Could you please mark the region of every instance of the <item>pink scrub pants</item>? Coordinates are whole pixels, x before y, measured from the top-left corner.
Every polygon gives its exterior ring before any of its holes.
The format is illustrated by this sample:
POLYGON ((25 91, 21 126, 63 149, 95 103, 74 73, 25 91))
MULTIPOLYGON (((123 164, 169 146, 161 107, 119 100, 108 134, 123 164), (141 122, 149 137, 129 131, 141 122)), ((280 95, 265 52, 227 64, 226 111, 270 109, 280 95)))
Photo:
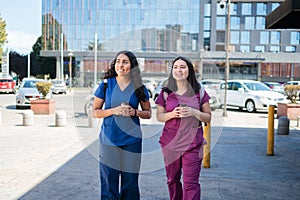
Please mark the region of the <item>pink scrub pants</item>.
POLYGON ((201 168, 202 158, 202 148, 198 147, 185 152, 180 152, 174 151, 164 148, 162 150, 164 157, 165 166, 167 178, 167 182, 170 198, 170 200, 200 200, 201 190, 199 180, 201 168), (183 188, 181 181, 181 174, 183 174, 183 188))

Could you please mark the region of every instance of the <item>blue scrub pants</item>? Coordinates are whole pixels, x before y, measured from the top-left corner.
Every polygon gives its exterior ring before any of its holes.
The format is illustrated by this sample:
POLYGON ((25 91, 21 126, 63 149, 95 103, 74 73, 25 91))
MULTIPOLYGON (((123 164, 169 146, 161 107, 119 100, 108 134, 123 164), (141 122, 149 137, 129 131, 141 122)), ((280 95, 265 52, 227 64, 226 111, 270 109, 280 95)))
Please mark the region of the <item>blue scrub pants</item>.
POLYGON ((101 200, 139 200, 140 198, 139 188, 138 181, 141 159, 141 153, 142 143, 138 142, 130 145, 122 146, 111 146, 100 144, 100 172, 101 194, 101 200), (119 189, 119 180, 121 181, 120 190, 119 189), (118 178, 121 177, 121 179, 118 178))

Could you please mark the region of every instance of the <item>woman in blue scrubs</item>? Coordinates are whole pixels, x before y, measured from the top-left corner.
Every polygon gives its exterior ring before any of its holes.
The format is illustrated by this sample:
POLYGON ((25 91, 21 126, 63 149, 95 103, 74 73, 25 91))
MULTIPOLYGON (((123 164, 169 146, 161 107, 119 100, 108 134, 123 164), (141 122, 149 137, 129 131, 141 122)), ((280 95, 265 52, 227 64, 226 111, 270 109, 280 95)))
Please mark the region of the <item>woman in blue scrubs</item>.
POLYGON ((140 125, 140 118, 147 119, 151 118, 151 106, 149 100, 149 95, 146 88, 142 83, 141 74, 136 57, 131 51, 120 51, 111 63, 109 69, 104 73, 102 82, 94 93, 95 97, 93 109, 93 114, 95 118, 103 118, 101 129, 99 136, 100 146, 100 168, 101 200, 119 200, 117 199, 131 200, 140 199, 138 180, 141 159, 142 139, 142 133, 140 125), (119 179, 121 183, 119 189, 119 179))

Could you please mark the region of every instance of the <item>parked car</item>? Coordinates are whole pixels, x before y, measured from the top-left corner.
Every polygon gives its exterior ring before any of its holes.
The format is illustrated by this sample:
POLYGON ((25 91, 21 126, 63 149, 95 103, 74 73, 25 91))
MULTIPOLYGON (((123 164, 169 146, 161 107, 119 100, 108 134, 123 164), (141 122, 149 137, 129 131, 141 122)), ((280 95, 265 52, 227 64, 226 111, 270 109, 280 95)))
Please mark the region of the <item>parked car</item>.
POLYGON ((274 91, 281 93, 285 95, 284 88, 283 84, 276 82, 264 82, 264 85, 265 83, 268 87, 274 91))
MULTIPOLYGON (((44 96, 40 93, 38 91, 35 85, 37 81, 38 82, 42 82, 47 81, 43 79, 29 78, 24 78, 19 88, 18 92, 16 96, 16 107, 17 109, 25 107, 30 107, 30 102, 31 100, 42 99, 43 97, 44 96)), ((52 91, 50 91, 46 96, 47 100, 48 99, 52 98, 52 91)))
POLYGON ((0 80, 0 93, 11 93, 15 94, 16 92, 16 86, 15 82, 14 82, 12 77, 1 77, 0 80))
POLYGON ((154 101, 155 101, 158 96, 159 95, 161 90, 166 83, 167 79, 163 79, 161 80, 160 80, 155 89, 152 96, 154 101))
POLYGON ((51 81, 52 85, 52 92, 55 94, 66 94, 67 90, 67 88, 66 83, 62 80, 53 80, 51 81))
POLYGON ((153 80, 144 78, 142 80, 143 83, 146 87, 149 93, 150 98, 154 97, 153 96, 153 93, 157 85, 157 82, 153 80))
MULTIPOLYGON (((226 105, 231 106, 238 107, 241 109, 245 108, 249 113, 254 112, 258 109, 268 109, 268 105, 274 105, 276 108, 278 103, 287 103, 288 101, 284 95, 280 93, 273 91, 267 86, 261 82, 252 80, 229 80, 227 83, 227 88, 226 105)), ((220 97, 222 105, 224 104, 225 83, 221 83, 220 88, 220 97)))
POLYGON ((218 79, 205 79, 201 81, 201 84, 205 86, 207 88, 212 88, 216 90, 218 90, 220 86, 220 82, 221 83, 225 81, 218 79))

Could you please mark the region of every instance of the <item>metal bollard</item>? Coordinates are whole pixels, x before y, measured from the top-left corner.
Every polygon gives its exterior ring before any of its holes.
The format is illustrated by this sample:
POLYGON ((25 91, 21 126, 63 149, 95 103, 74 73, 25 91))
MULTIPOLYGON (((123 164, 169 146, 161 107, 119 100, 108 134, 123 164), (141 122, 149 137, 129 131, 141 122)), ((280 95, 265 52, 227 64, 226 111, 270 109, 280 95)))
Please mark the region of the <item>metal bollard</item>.
POLYGON ((210 154, 211 134, 210 123, 205 123, 204 128, 204 137, 207 143, 204 146, 203 153, 204 157, 203 158, 203 167, 206 168, 210 168, 210 154))
POLYGON ((29 111, 26 111, 22 113, 23 115, 23 126, 29 126, 33 125, 34 121, 34 112, 31 110, 27 110, 29 111))
POLYGON ((88 110, 88 126, 90 127, 94 127, 94 120, 93 115, 93 111, 90 107, 88 110))
POLYGON ((269 106, 268 115, 268 127, 267 144, 267 155, 269 156, 273 156, 274 154, 274 106, 272 105, 269 106))
POLYGON ((285 116, 281 116, 278 120, 278 125, 277 134, 282 135, 288 135, 289 133, 289 128, 290 120, 285 116))
POLYGON ((57 110, 55 113, 55 124, 57 127, 61 127, 66 126, 66 112, 62 110, 57 110))

